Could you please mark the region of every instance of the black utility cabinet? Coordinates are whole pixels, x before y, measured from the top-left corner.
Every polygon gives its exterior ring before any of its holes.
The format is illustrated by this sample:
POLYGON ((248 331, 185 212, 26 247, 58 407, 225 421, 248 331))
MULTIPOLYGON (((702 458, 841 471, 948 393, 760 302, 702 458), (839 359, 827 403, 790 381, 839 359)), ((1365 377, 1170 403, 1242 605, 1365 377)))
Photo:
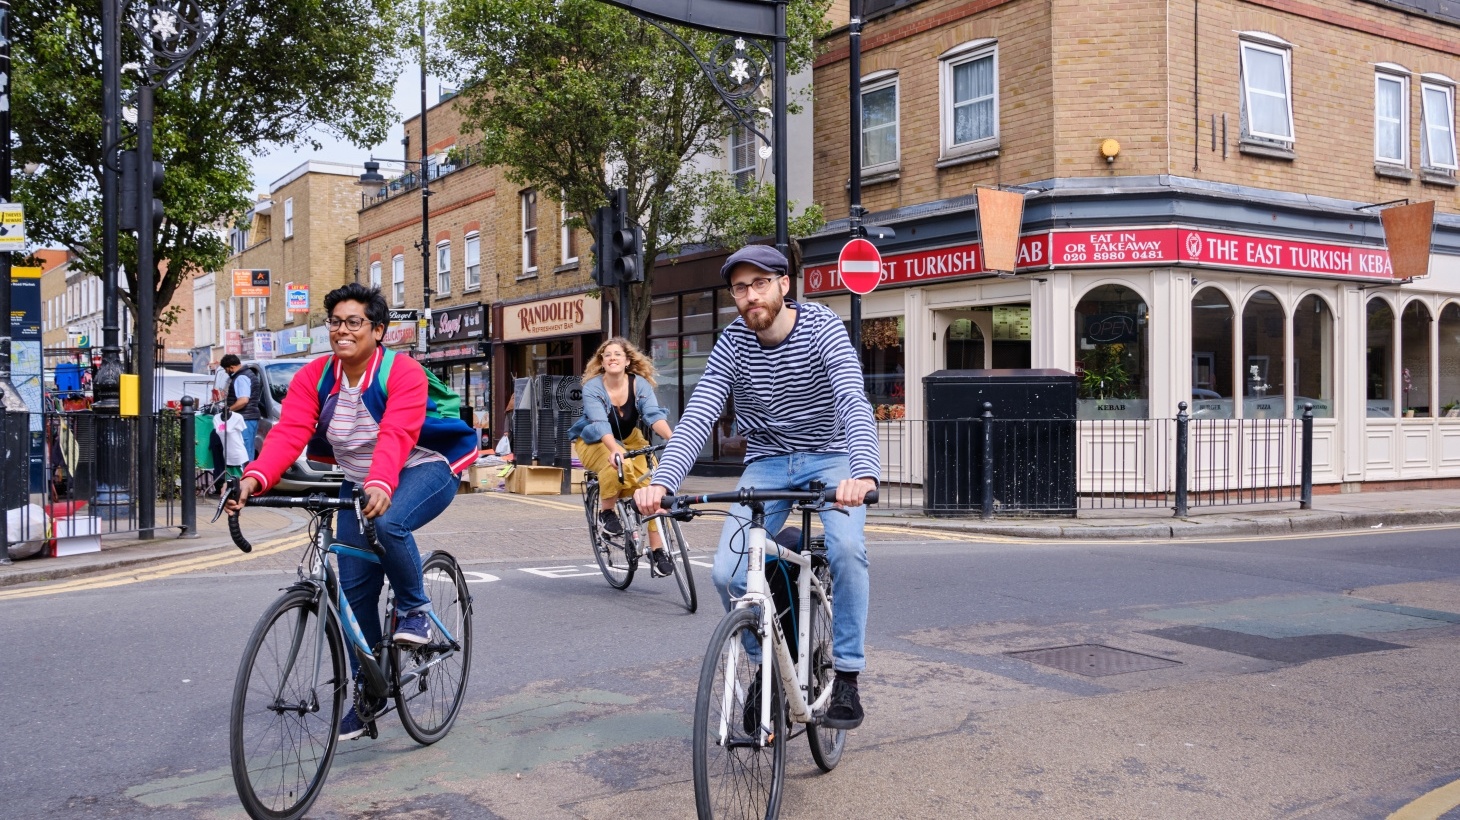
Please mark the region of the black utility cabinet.
POLYGON ((924 512, 933 516, 964 516, 982 511, 985 455, 984 403, 991 404, 990 436, 994 511, 999 514, 1046 515, 1075 515, 1077 509, 1075 456, 1077 433, 1075 420, 1078 379, 1074 374, 1054 369, 999 369, 991 370, 941 370, 924 377, 927 456, 924 484, 924 512))

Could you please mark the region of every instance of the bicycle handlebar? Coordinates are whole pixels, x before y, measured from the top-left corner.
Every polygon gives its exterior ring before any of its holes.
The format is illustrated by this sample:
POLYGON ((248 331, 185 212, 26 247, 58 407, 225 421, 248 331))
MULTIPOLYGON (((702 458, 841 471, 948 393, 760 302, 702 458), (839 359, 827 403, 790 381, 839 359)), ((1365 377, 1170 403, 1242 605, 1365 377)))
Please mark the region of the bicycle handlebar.
POLYGON ((666 444, 662 443, 630 451, 626 451, 621 455, 615 455, 612 460, 615 466, 620 483, 624 482, 623 463, 624 459, 637 457, 647 455, 661 451, 666 447, 666 444))
MULTIPOLYGON (((377 555, 383 557, 385 553, 378 540, 376 526, 372 520, 365 517, 362 509, 363 493, 357 485, 350 500, 318 493, 312 493, 303 497, 273 496, 253 496, 248 499, 245 506, 305 509, 315 514, 330 510, 354 509, 368 548, 377 555)), ((239 521, 239 513, 228 514, 228 525, 230 536, 237 547, 244 553, 250 553, 253 547, 243 536, 239 521)), ((222 494, 214 520, 224 512, 224 506, 228 500, 237 497, 239 490, 239 478, 229 477, 227 491, 222 494)))
MULTIPOLYGON (((819 490, 761 490, 751 487, 730 492, 696 495, 666 495, 661 501, 661 507, 672 512, 686 511, 691 505, 710 503, 737 503, 746 505, 771 501, 790 501, 802 504, 816 504, 836 501, 837 487, 830 487, 819 490)), ((874 489, 866 494, 863 504, 876 504, 878 499, 878 490, 874 489)))

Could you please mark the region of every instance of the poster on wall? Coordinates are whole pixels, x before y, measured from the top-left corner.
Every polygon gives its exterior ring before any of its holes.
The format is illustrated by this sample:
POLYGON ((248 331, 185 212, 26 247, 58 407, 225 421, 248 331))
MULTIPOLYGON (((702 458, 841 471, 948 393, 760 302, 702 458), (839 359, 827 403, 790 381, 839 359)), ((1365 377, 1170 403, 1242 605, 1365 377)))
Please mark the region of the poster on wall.
POLYGON ((286 310, 290 313, 300 313, 307 314, 310 310, 310 288, 309 284, 286 283, 285 287, 286 293, 286 310))

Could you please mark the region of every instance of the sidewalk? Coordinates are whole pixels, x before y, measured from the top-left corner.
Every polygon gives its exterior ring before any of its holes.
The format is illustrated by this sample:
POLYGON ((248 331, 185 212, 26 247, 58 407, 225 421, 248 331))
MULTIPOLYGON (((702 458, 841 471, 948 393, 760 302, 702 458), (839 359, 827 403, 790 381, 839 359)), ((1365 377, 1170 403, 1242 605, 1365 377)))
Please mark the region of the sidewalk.
MULTIPOLYGON (((1084 510, 1077 518, 996 518, 992 520, 928 518, 915 509, 871 508, 869 539, 902 538, 901 531, 920 530, 1043 540, 1074 539, 1163 539, 1200 540, 1401 527, 1460 524, 1460 490, 1407 490, 1403 491, 1315 495, 1312 510, 1300 510, 1297 503, 1192 508, 1191 515, 1178 520, 1165 508, 1084 510)), ((582 562, 589 555, 579 496, 518 496, 501 493, 461 494, 442 516, 418 533, 423 548, 446 546, 466 565, 525 560, 582 562)), ((197 538, 178 538, 175 529, 157 529, 158 538, 143 542, 130 533, 103 537, 101 552, 57 558, 26 559, 0 568, 0 587, 55 579, 105 570, 123 570, 200 553, 228 554, 235 551, 224 521, 210 523, 215 504, 199 504, 197 538)), ((309 516, 302 512, 253 508, 246 513, 245 535, 256 544, 304 530, 309 516)), ((704 517, 684 526, 686 538, 695 552, 716 542, 721 520, 704 517)), ((734 490, 735 479, 690 477, 682 488, 683 492, 707 493, 734 490)), ((249 560, 251 569, 298 562, 296 550, 249 560)))

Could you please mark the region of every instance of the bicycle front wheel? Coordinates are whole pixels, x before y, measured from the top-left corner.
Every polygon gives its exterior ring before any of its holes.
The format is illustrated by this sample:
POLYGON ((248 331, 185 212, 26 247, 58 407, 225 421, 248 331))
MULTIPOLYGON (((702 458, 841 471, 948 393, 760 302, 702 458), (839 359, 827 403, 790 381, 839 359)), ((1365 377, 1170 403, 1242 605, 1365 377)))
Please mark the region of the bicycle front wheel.
POLYGON ((658 519, 659 525, 666 549, 674 566, 673 573, 688 612, 693 613, 697 610, 697 598, 693 575, 688 556, 686 543, 677 520, 666 517, 658 519))
MULTIPOLYGON (((834 683, 832 613, 830 596, 831 586, 830 567, 823 561, 817 561, 814 572, 821 586, 813 590, 809 616, 810 631, 809 654, 810 671, 809 675, 810 693, 809 701, 813 702, 834 683)), ((829 728, 821 724, 819 716, 815 716, 806 733, 813 759, 822 772, 829 772, 838 764, 845 746, 846 730, 829 728)))
POLYGON ((759 820, 778 817, 785 762, 785 714, 773 658, 768 659, 773 694, 769 740, 763 744, 760 738, 760 667, 748 656, 747 645, 759 646, 759 612, 753 608, 733 609, 717 627, 702 665, 693 728, 693 775, 699 820, 759 820))
POLYGON ((599 522, 599 486, 595 483, 585 488, 584 502, 591 543, 593 547, 595 559, 605 579, 612 588, 623 590, 630 586, 637 564, 637 558, 626 549, 628 541, 628 522, 623 522, 625 531, 617 536, 604 531, 599 522))
POLYGON ((392 646, 397 710, 406 732, 420 744, 429 745, 441 739, 450 731, 463 703, 472 660, 472 605, 465 579, 454 558, 446 552, 432 552, 423 563, 422 573, 425 591, 440 627, 433 621, 431 639, 427 644, 410 647, 392 646))
POLYGON ((302 817, 319 795, 335 753, 344 699, 349 681, 341 634, 328 609, 310 588, 291 589, 275 601, 257 625, 247 645, 236 678, 230 717, 230 759, 236 790, 250 818, 276 820, 302 817))

